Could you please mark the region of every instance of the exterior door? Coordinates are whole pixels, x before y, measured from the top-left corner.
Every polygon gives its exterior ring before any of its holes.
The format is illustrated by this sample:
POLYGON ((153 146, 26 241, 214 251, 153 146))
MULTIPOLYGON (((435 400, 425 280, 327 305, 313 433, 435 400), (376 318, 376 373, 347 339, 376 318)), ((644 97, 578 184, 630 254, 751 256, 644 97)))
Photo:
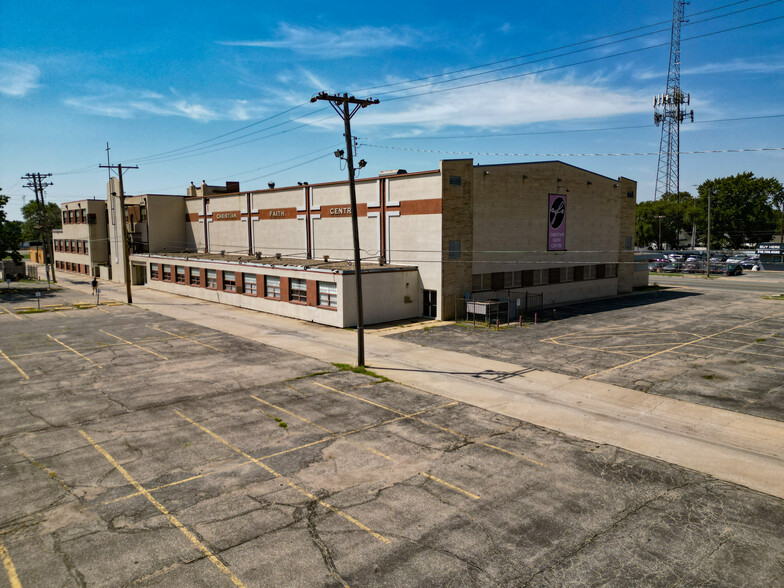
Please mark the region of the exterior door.
POLYGON ((437 291, 433 290, 423 290, 423 317, 434 318, 437 316, 437 291))

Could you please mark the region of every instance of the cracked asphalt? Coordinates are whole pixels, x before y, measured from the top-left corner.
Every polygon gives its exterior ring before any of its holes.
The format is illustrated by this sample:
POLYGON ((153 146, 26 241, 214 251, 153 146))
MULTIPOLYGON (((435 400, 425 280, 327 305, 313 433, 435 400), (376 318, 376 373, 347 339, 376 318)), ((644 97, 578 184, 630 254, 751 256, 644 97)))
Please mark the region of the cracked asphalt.
POLYGON ((522 328, 515 326, 498 330, 461 323, 409 331, 391 336, 405 341, 516 364, 529 369, 534 368, 607 383, 658 395, 776 420, 784 420, 784 302, 764 298, 763 293, 722 289, 734 284, 718 284, 710 291, 689 290, 689 282, 681 288, 569 305, 541 312, 535 325, 530 315, 522 328))
MULTIPOLYGON (((341 371, 332 365, 127 305, 24 315, 0 314, 0 394, 0 535, 0 586, 577 586, 771 586, 784 584, 784 501, 616 447, 592 443, 365 374, 341 371)), ((49 295, 49 302, 60 303, 91 298, 64 290, 49 295)))

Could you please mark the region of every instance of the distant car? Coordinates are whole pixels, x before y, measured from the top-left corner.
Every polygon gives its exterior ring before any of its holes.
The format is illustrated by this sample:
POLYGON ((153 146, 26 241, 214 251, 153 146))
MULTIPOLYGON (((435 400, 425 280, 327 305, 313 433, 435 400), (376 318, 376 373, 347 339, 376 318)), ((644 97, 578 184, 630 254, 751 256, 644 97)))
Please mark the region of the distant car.
POLYGON ((715 255, 712 255, 710 259, 711 262, 723 262, 727 260, 727 256, 719 254, 715 255))
POLYGON ((746 270, 751 270, 756 266, 758 265, 758 260, 755 260, 751 258, 750 258, 740 262, 741 267, 746 270))
POLYGON ((675 262, 665 265, 662 269, 663 272, 672 273, 676 273, 681 272, 682 268, 682 264, 679 262, 675 262))
POLYGON ((742 253, 740 253, 735 255, 725 260, 729 263, 740 263, 749 258, 749 255, 742 253))

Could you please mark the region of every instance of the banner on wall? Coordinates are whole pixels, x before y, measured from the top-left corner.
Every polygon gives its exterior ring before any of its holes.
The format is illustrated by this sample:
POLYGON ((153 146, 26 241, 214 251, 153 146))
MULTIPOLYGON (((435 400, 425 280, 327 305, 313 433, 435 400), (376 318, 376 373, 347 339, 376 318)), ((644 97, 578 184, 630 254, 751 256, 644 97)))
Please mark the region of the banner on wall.
POLYGON ((549 199, 548 228, 548 251, 562 251, 566 249, 565 244, 565 237, 566 195, 550 194, 549 199))

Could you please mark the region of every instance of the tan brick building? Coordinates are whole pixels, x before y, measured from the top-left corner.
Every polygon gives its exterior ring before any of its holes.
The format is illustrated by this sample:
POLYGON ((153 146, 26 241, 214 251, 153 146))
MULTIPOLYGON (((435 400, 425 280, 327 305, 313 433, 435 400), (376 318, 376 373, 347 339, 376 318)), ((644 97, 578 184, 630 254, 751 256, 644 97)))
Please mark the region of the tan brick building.
MULTIPOLYGON (((477 300, 505 296, 514 301, 526 293, 537 294, 544 305, 616 295, 648 282, 646 271, 636 277, 632 258, 637 183, 625 178, 613 179, 557 161, 479 166, 469 159, 442 161, 438 170, 410 173, 401 171, 357 181, 357 210, 363 266, 364 305, 367 323, 419 316, 451 319, 468 296, 477 300)), ((172 206, 166 214, 166 229, 174 234, 181 228, 183 246, 179 252, 168 246, 165 252, 153 247, 132 256, 133 265, 143 268, 149 287, 339 326, 355 325, 353 289, 353 259, 348 182, 336 182, 241 192, 235 183, 227 183, 227 189, 238 188, 236 193, 217 193, 204 185, 190 188, 178 223, 172 206)))
POLYGON ((107 209, 105 200, 85 199, 63 204, 61 208, 62 218, 62 228, 53 231, 53 244, 55 267, 59 270, 93 276, 99 275, 99 268, 107 264, 109 253, 109 243, 107 233, 107 209))

